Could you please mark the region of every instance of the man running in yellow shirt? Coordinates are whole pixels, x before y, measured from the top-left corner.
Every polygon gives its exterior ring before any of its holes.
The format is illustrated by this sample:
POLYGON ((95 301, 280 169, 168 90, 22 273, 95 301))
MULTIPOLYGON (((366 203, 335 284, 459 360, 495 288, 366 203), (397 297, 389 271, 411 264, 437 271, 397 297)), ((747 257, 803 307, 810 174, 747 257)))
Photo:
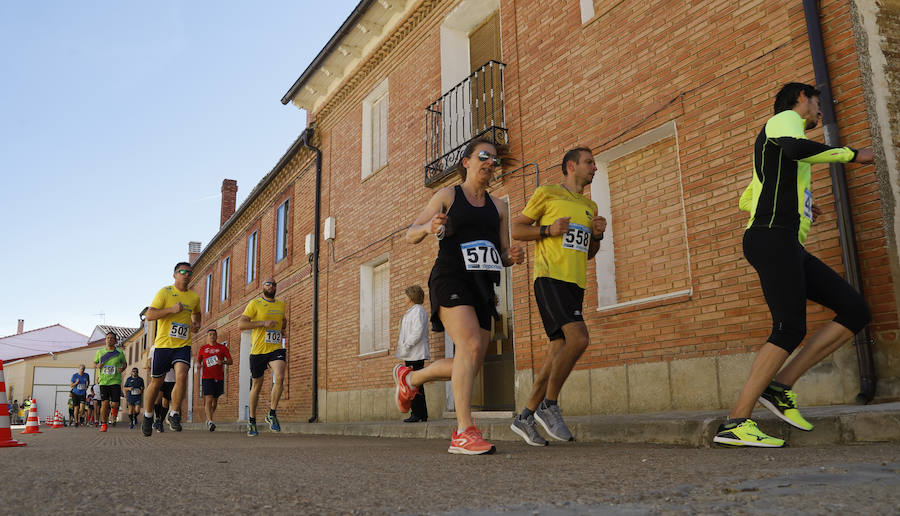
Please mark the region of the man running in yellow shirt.
POLYGON ((239 321, 239 329, 244 330, 252 329, 252 342, 249 360, 251 376, 250 413, 248 428, 248 436, 257 436, 256 411, 262 384, 261 380, 267 368, 271 368, 273 383, 270 398, 270 409, 265 419, 273 432, 280 432, 281 428, 276 414, 277 406, 283 390, 283 381, 286 364, 286 350, 283 343, 288 322, 285 316, 285 303, 275 299, 277 284, 273 278, 266 278, 263 283, 263 295, 249 302, 239 321))
POLYGON ((181 417, 179 412, 186 389, 187 377, 191 359, 192 334, 200 329, 200 311, 199 296, 187 288, 192 272, 192 266, 186 262, 179 262, 175 267, 173 276, 175 280, 174 284, 163 288, 156 294, 145 315, 147 321, 156 321, 155 349, 151 358, 151 380, 145 391, 144 402, 144 417, 142 423, 142 433, 148 437, 152 435, 153 413, 147 411, 153 407, 157 393, 163 384, 164 377, 169 369, 174 369, 176 378, 167 418, 170 428, 175 431, 181 431, 181 417))
POLYGON ((563 180, 562 184, 541 186, 535 192, 520 215, 511 221, 511 232, 514 239, 525 241, 536 240, 534 275, 534 293, 545 331, 550 341, 546 361, 535 378, 530 397, 521 413, 514 420, 510 428, 532 446, 543 446, 548 443, 535 429, 535 419, 553 439, 572 442, 573 436, 563 420, 557 400, 565 380, 589 344, 589 334, 582 315, 587 263, 598 251, 607 223, 605 218, 597 215, 597 204, 583 195, 584 188, 591 183, 597 169, 590 148, 581 147, 567 151, 562 162, 563 180))

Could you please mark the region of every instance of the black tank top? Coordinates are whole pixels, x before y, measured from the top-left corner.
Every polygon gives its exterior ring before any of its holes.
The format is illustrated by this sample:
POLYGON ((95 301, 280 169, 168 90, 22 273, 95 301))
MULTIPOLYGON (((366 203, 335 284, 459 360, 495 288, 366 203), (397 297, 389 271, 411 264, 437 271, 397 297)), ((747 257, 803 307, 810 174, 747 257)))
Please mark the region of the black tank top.
MULTIPOLYGON (((448 275, 479 280, 483 277, 493 283, 499 283, 501 273, 493 271, 473 271, 466 268, 464 245, 479 241, 489 241, 497 251, 496 261, 500 263, 499 256, 501 249, 499 236, 500 226, 500 217, 498 211, 489 194, 485 191, 485 204, 481 207, 474 206, 469 203, 461 187, 458 185, 454 187, 454 201, 448 212, 444 238, 439 243, 439 251, 432 270, 432 277, 448 275)), ((490 251, 480 246, 475 250, 469 252, 482 253, 481 258, 490 251)), ((484 261, 477 258, 474 261, 484 261)))

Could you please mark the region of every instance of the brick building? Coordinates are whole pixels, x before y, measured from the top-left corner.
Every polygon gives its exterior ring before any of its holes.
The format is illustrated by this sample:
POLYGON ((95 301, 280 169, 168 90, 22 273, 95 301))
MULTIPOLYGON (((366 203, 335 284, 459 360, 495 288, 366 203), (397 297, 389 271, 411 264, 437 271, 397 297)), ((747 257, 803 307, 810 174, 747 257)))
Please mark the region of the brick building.
MULTIPOLYGON (((775 90, 788 81, 816 82, 804 5, 776 0, 655 1, 363 0, 281 100, 307 110, 310 125, 235 211, 236 183, 224 181, 221 229, 195 259, 192 287, 203 299, 204 331, 214 326, 241 364, 229 370, 221 418, 245 418, 247 337, 236 326, 245 304, 261 291, 260 277, 275 276, 288 311, 288 369, 281 413, 286 421, 317 417, 324 421, 396 419, 390 376, 399 320, 405 309, 404 288, 413 282, 424 286, 438 246, 434 238, 412 246, 403 241, 404 231, 437 187, 455 182, 449 170, 464 143, 479 134, 507 144, 518 163, 497 172, 492 193, 508 199, 512 216, 518 214, 537 185, 560 181, 563 151, 582 144, 593 148, 599 169, 589 192, 611 224, 595 263, 590 265, 584 312, 593 342, 560 395, 567 414, 614 413, 727 408, 735 401, 755 351, 769 333, 770 319, 754 273, 742 256, 740 241, 747 215, 737 209, 738 198, 751 177, 752 141, 771 112, 775 90), (314 259, 316 186, 316 154, 309 146, 321 149, 317 375, 313 375, 314 259)), ((862 289, 875 315, 869 330, 878 381, 876 400, 900 397, 900 354, 897 317, 898 255, 896 226, 898 111, 879 107, 897 96, 900 78, 885 58, 895 40, 885 38, 898 19, 896 2, 863 8, 845 0, 823 0, 818 7, 840 138, 849 145, 874 147, 877 166, 845 166, 862 289)), ((488 411, 509 411, 522 406, 547 347, 531 289, 533 246, 528 246, 526 264, 508 269, 498 290, 502 315, 475 391, 474 405, 488 411)), ((861 391, 855 344, 849 343, 797 384, 803 404, 848 403, 861 391)), ((828 167, 813 169, 814 196, 826 213, 813 227, 807 248, 841 273, 845 267, 828 167)), ((427 386, 431 417, 450 411, 442 384, 427 386)), ((431 334, 432 358, 451 353, 443 334, 431 334)), ((810 333, 832 317, 825 309, 810 308, 810 333)), ((822 141, 821 128, 808 136, 822 141)))

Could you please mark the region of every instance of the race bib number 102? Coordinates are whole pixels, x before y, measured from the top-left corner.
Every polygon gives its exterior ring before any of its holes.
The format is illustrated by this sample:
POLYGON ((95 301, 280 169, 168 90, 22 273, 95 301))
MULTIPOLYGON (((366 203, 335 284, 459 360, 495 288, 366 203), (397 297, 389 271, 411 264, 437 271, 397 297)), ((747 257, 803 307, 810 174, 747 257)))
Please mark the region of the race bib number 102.
POLYGON ((471 271, 502 271, 502 265, 499 253, 492 242, 484 240, 478 240, 461 244, 461 249, 466 270, 471 271))
POLYGON ((275 330, 266 330, 265 339, 265 344, 281 344, 281 331, 275 330))

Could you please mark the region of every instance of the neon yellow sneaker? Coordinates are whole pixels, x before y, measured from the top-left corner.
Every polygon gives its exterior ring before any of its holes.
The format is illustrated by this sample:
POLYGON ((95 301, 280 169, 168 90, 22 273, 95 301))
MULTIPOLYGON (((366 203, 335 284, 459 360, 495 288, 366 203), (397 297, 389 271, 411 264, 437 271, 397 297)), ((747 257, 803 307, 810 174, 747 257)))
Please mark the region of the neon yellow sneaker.
POLYGON ((718 431, 713 440, 716 443, 731 446, 745 446, 756 447, 779 448, 785 446, 785 441, 780 439, 769 436, 761 431, 757 426, 755 422, 750 419, 736 419, 727 421, 719 427, 718 431))
POLYGON ((782 420, 795 427, 805 431, 810 431, 815 427, 803 418, 796 406, 796 394, 790 389, 773 381, 766 389, 759 398, 759 402, 782 420))

